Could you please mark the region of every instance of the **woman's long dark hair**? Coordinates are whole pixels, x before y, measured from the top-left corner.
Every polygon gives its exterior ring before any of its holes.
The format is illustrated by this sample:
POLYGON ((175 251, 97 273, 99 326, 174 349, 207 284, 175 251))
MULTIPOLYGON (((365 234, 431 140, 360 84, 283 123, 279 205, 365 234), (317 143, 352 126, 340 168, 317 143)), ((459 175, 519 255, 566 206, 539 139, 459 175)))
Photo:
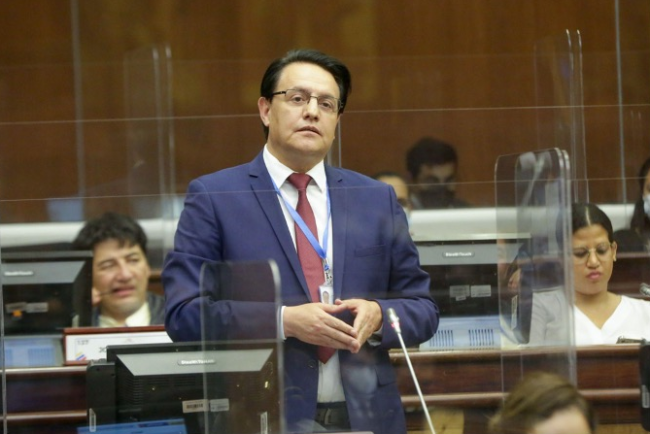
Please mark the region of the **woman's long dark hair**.
POLYGON ((650 158, 648 158, 641 167, 638 174, 637 180, 639 184, 640 192, 639 198, 637 199, 630 224, 630 228, 640 235, 650 238, 650 221, 644 209, 643 192, 646 178, 650 170, 650 158))

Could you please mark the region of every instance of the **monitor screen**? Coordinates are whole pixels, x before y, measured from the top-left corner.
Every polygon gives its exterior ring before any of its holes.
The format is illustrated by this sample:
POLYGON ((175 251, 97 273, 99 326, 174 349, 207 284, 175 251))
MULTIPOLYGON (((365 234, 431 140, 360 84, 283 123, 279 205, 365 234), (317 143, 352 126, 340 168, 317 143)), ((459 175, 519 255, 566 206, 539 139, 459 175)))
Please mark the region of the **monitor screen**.
POLYGON ((233 434, 263 433, 281 433, 281 378, 277 355, 277 341, 232 341, 230 342, 196 343, 191 342, 140 345, 108 346, 106 361, 92 362, 87 369, 87 395, 89 411, 89 420, 97 424, 126 423, 160 419, 160 415, 170 418, 183 418, 188 433, 211 432, 227 432, 233 434))
POLYGON ((435 349, 446 350, 458 348, 496 348, 501 346, 500 301, 499 282, 504 272, 503 257, 513 256, 522 243, 517 238, 496 240, 493 236, 474 237, 474 239, 458 240, 424 241, 416 242, 422 269, 430 275, 430 293, 438 305, 441 317, 438 331, 430 341, 421 345, 422 349, 435 349))
MULTIPOLYGON (((415 243, 419 252, 421 267, 431 276, 430 291, 439 307, 441 316, 450 317, 469 317, 493 315, 498 315, 498 275, 499 247, 494 239, 479 240, 422 242, 415 243)), ((508 244, 507 248, 515 248, 508 244)))
POLYGON ((6 336, 33 334, 61 333, 64 328, 75 326, 89 326, 91 322, 92 252, 86 251, 39 251, 37 252, 1 252, 1 269, 0 281, 3 291, 2 301, 6 336))

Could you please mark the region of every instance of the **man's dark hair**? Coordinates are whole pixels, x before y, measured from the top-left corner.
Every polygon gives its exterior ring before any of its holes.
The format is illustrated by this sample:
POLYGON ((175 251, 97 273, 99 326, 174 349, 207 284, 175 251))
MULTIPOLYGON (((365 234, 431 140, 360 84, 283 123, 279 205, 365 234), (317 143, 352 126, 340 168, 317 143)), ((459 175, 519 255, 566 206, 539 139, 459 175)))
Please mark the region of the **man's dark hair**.
POLYGON ((146 253, 147 238, 145 232, 136 220, 126 215, 119 214, 114 212, 107 212, 100 217, 89 220, 80 231, 72 244, 73 250, 94 250, 95 246, 100 243, 109 240, 114 239, 118 241, 120 247, 137 245, 146 253))
MULTIPOLYGON (((334 78, 339 88, 341 105, 339 114, 343 113, 347 100, 348 96, 351 91, 351 76, 347 67, 340 61, 317 50, 311 49, 296 49, 288 52, 284 57, 274 60, 268 67, 262 79, 260 90, 260 95, 270 101, 273 97, 273 92, 277 91, 276 87, 281 74, 284 68, 293 63, 308 63, 316 65, 322 68, 331 74, 334 78)), ((264 126, 265 137, 268 137, 268 127, 264 126)))
POLYGON ((413 180, 417 179, 421 166, 426 165, 430 166, 451 163, 457 164, 457 155, 453 146, 448 143, 441 140, 430 137, 423 137, 414 144, 407 153, 407 169, 413 180))

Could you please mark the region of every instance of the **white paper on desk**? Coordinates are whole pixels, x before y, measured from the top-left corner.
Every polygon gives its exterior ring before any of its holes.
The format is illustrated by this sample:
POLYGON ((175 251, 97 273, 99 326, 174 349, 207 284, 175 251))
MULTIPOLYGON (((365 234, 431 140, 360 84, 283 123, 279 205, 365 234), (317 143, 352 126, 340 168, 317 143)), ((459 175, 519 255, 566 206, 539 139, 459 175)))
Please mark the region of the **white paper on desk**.
POLYGON ((153 332, 134 332, 79 334, 66 335, 66 355, 65 353, 66 362, 81 362, 106 358, 106 347, 110 345, 125 345, 138 344, 161 343, 172 343, 171 339, 165 331, 157 331, 153 332))

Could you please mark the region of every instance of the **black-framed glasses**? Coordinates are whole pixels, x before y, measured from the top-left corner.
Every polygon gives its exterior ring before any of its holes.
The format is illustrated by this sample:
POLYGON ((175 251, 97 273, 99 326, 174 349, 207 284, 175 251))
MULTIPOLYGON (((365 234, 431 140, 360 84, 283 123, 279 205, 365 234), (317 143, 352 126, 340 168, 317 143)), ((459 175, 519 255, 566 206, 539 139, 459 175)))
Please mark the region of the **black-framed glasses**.
POLYGON ((588 249, 584 247, 578 248, 574 248, 573 251, 574 262, 578 264, 583 264, 587 262, 592 252, 595 253, 598 260, 602 262, 610 259, 611 258, 610 254, 612 249, 612 243, 600 243, 594 248, 588 249))
POLYGON ((312 98, 316 98, 319 109, 324 112, 334 114, 339 112, 342 107, 342 103, 340 99, 327 95, 321 95, 317 96, 309 94, 310 93, 302 89, 288 89, 286 90, 272 93, 271 96, 281 95, 285 95, 285 101, 290 104, 297 107, 303 106, 309 102, 312 98))

